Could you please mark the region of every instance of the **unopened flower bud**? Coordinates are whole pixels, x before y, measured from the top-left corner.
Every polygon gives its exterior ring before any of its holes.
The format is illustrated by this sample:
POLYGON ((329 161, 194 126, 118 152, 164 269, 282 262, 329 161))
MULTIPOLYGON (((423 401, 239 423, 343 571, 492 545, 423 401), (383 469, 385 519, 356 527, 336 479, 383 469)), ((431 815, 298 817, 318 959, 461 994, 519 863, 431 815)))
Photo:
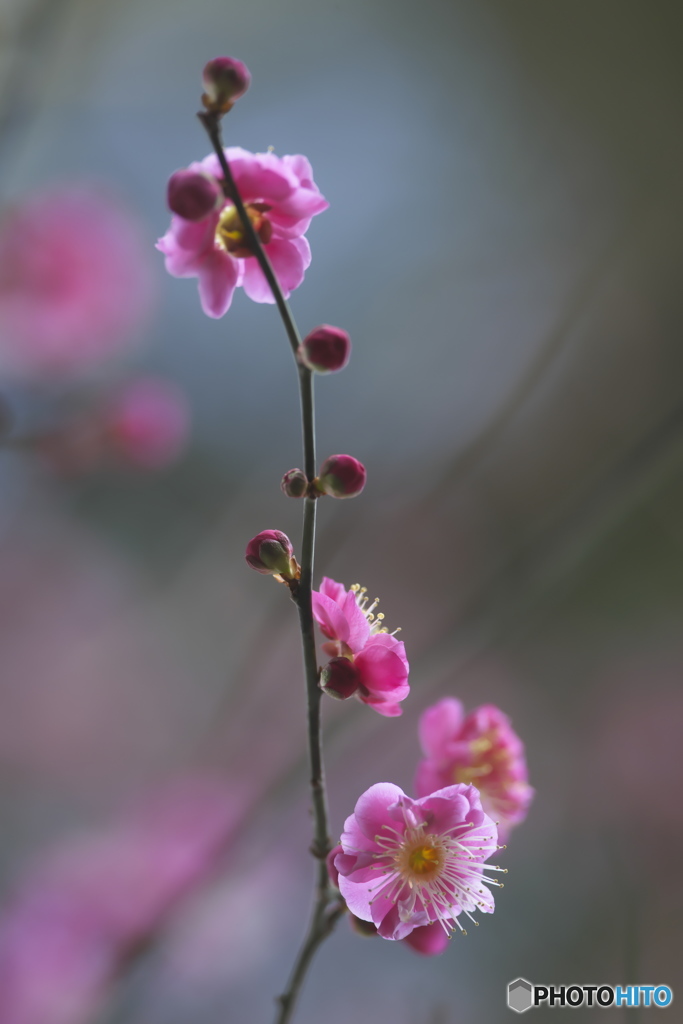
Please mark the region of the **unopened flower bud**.
POLYGON ((284 494, 290 497, 299 498, 304 496, 308 487, 308 481, 306 476, 301 469, 295 468, 287 472, 283 477, 281 483, 281 488, 284 494))
POLYGON ((361 493, 365 485, 367 475, 364 465, 358 460, 348 455, 331 455, 322 465, 316 481, 316 486, 319 491, 337 498, 349 498, 354 497, 361 493))
POLYGON ((251 540, 247 546, 245 554, 246 560, 251 567, 263 574, 279 575, 290 579, 296 577, 298 567, 293 554, 293 547, 288 537, 280 531, 274 530, 264 530, 251 540))
POLYGON ((337 699, 344 700, 352 696, 358 688, 360 681, 360 677, 357 669, 349 659, 344 657, 336 657, 331 660, 321 673, 320 686, 324 692, 337 699))
POLYGON ((229 57, 217 57, 207 63, 203 70, 202 81, 205 92, 202 99, 206 108, 215 112, 223 113, 228 111, 236 100, 245 93, 250 84, 251 76, 245 64, 237 59, 229 57))
POLYGON ((327 373, 339 371, 345 367, 349 361, 351 349, 351 343, 349 335, 339 328, 324 324, 318 327, 307 335, 299 348, 298 353, 301 362, 310 369, 319 373, 327 373))
POLYGON ((184 219, 190 221, 198 221, 203 219, 216 209, 223 201, 223 193, 218 181, 209 174, 186 169, 175 172, 168 181, 167 196, 168 205, 172 212, 184 219))

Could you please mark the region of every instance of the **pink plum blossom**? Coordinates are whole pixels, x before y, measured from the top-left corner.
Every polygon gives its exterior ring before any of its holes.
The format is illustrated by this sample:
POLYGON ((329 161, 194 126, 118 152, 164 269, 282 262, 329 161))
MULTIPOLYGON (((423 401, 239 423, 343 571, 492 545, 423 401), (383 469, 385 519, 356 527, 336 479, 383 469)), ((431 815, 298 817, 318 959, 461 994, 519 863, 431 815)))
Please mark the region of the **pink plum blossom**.
MULTIPOLYGON (((328 204, 313 181, 313 173, 307 158, 298 155, 278 157, 272 153, 253 154, 237 146, 225 150, 236 185, 257 234, 269 258, 285 297, 301 284, 311 258, 309 244, 304 236, 313 217, 327 208, 328 204)), ((220 207, 201 220, 192 222, 174 215, 169 231, 157 242, 157 248, 166 256, 166 269, 174 277, 198 277, 200 299, 204 313, 215 318, 223 316, 230 306, 235 289, 241 285, 252 301, 274 303, 270 288, 249 246, 237 211, 231 200, 225 199, 220 207)), ((191 164, 189 170, 223 181, 220 165, 215 153, 200 162, 191 164)))
POLYGON ((388 782, 371 786, 359 799, 353 814, 346 820, 341 842, 343 852, 335 857, 334 865, 339 873, 338 885, 351 913, 362 920, 373 922, 382 938, 397 940, 405 939, 414 929, 437 923, 449 934, 457 927, 464 932, 459 916, 463 914, 475 923, 472 914, 477 908, 488 914, 494 911, 494 901, 488 886, 502 884, 484 872, 505 870, 484 862, 498 849, 496 825, 482 809, 478 791, 473 786, 453 785, 414 801, 398 787, 388 782))
POLYGON ((500 838, 506 838, 511 827, 525 819, 534 791, 529 784, 523 743, 514 731, 507 716, 494 705, 484 705, 464 716, 462 704, 454 698, 445 698, 422 713, 419 725, 420 741, 425 758, 418 766, 415 782, 416 792, 423 796, 441 787, 456 783, 473 784, 479 789, 483 807, 498 822, 500 838))
POLYGON ((90 189, 72 187, 34 195, 8 210, 0 222, 0 363, 5 371, 23 376, 48 378, 83 373, 119 352, 147 317, 152 297, 151 270, 138 227, 130 215, 109 197, 90 189))
POLYGON ((187 402, 182 391, 171 383, 162 379, 148 377, 130 381, 109 399, 103 417, 103 425, 106 438, 114 452, 125 461, 144 468, 158 469, 170 464, 179 456, 186 443, 189 429, 189 411, 187 402))
POLYGON ((84 1024, 92 1019, 107 989, 129 956, 149 937, 183 896, 206 878, 238 828, 249 805, 246 794, 231 790, 221 781, 206 777, 186 778, 151 799, 126 818, 103 829, 83 834, 45 853, 40 863, 29 870, 0 918, 0 1024, 84 1024))
POLYGON ((345 657, 351 661, 357 673, 358 683, 356 694, 361 701, 386 717, 395 717, 403 714, 399 704, 409 693, 408 675, 409 667, 403 643, 387 632, 383 624, 384 615, 374 613, 378 600, 368 604, 365 589, 355 585, 347 592, 343 585, 325 577, 322 581, 320 591, 313 591, 312 600, 313 614, 327 640, 322 649, 333 658, 345 657))

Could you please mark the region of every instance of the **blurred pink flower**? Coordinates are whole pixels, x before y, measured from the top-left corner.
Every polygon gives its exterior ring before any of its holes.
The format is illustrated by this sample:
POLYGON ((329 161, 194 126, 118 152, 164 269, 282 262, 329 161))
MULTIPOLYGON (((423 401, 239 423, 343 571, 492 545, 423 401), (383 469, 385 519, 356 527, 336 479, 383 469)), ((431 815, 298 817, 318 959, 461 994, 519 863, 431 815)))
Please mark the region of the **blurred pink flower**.
MULTIPOLYGON (((225 151, 236 185, 258 236, 266 251, 285 296, 300 285, 311 259, 309 244, 304 236, 313 216, 325 210, 329 205, 314 183, 312 169, 307 159, 299 155, 278 157, 272 153, 253 154, 238 147, 229 147, 225 151)), ((170 230, 157 242, 157 248, 166 256, 166 269, 174 277, 198 277, 200 299, 204 312, 211 317, 222 317, 230 306, 236 287, 242 286, 249 297, 256 302, 274 303, 270 288, 248 244, 238 213, 232 202, 226 199, 220 208, 199 221, 191 221, 173 215, 170 230)), ((218 158, 212 154, 200 162, 191 164, 189 170, 209 175, 218 180, 223 180, 218 158)))
POLYGON ((161 924, 176 902, 210 873, 243 818, 248 805, 245 797, 216 780, 202 777, 183 780, 143 806, 120 823, 98 832, 88 833, 47 853, 39 864, 29 873, 0 919, 0 1024, 78 1024, 91 1019, 109 985, 132 954, 161 924))
POLYGON ((454 698, 445 698, 423 712, 419 725, 420 740, 425 758, 418 765, 415 782, 415 791, 423 796, 452 783, 473 784, 479 789, 483 807, 499 824, 499 836, 505 840, 511 827, 525 818, 534 793, 529 784, 523 743, 512 728, 509 719, 494 705, 483 705, 463 717, 462 703, 454 698))
POLYGON ((501 884, 484 873, 503 869, 482 863, 497 849, 497 831, 494 823, 482 810, 478 792, 473 786, 456 785, 447 787, 418 800, 407 797, 399 787, 388 783, 372 785, 359 799, 354 812, 346 821, 341 843, 344 852, 335 857, 335 866, 339 873, 338 885, 351 913, 362 920, 373 922, 382 938, 402 940, 417 928, 437 921, 447 934, 457 927, 465 931, 457 918, 462 912, 473 921, 472 912, 478 908, 487 913, 494 912, 494 900, 487 886, 501 884))
POLYGON ((104 413, 104 429, 106 438, 116 454, 131 463, 146 468, 162 468, 178 458, 186 443, 189 429, 189 408, 183 392, 175 385, 162 379, 149 377, 130 381, 110 399, 104 413))
POLYGON ((384 615, 374 615, 378 600, 369 605, 365 589, 355 585, 347 592, 343 585, 324 576, 319 591, 313 591, 312 600, 313 614, 323 633, 330 641, 323 644, 323 650, 333 658, 344 657, 351 661, 358 675, 358 687, 356 694, 360 700, 384 716, 395 717, 403 714, 398 702, 406 698, 410 689, 408 682, 409 665, 405 653, 404 644, 389 633, 383 625, 384 615))
POLYGON ((138 227, 130 214, 108 197, 88 188, 67 187, 30 197, 6 212, 0 224, 0 365, 9 372, 25 376, 48 377, 82 373, 118 352, 141 325, 149 310, 152 296, 151 269, 138 227))

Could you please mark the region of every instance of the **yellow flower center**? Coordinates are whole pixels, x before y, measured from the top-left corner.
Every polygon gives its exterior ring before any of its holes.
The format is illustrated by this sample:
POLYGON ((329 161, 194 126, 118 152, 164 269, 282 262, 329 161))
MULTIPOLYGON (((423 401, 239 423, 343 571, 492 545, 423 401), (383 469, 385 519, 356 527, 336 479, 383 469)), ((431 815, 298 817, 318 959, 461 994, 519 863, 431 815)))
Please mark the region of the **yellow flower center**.
POLYGON ((439 849, 430 845, 421 845, 414 849, 410 854, 408 858, 408 863, 411 871, 418 875, 428 875, 433 874, 438 871, 441 865, 441 855, 439 849))
MULTIPOLYGON (((240 215, 235 206, 227 205, 220 213, 215 235, 215 243, 227 253, 236 258, 246 258, 254 255, 249 243, 240 215)), ((252 203, 246 205, 246 212, 261 243, 265 245, 269 242, 272 236, 272 225, 265 215, 271 208, 267 203, 252 203)))

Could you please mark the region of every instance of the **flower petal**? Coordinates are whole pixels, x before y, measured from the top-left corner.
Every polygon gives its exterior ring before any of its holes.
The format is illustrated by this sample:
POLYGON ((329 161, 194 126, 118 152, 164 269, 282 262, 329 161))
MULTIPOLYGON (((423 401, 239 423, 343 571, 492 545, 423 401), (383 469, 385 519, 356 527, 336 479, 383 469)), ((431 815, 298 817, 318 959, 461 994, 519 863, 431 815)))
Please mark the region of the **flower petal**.
POLYGON ((218 318, 224 315, 230 306, 235 289, 239 282, 239 263, 222 251, 215 249, 208 254, 202 261, 198 271, 200 300, 204 313, 213 318, 218 318))
POLYGON ((349 624, 342 608, 333 600, 324 594, 312 591, 312 607, 313 615, 320 627, 324 635, 331 639, 346 642, 349 635, 349 624))
MULTIPOLYGON (((310 262, 310 249, 304 239, 297 238, 292 240, 275 239, 264 247, 281 288, 286 297, 303 282, 305 270, 310 262)), ((245 261, 243 286, 246 293, 252 300, 261 303, 274 303, 272 292, 255 258, 249 258, 245 261)))
POLYGON ((389 812, 389 808, 405 796, 400 787, 390 783, 376 783, 362 794, 356 804, 354 812, 357 824, 366 837, 373 840, 385 825, 395 831, 396 821, 389 812))
POLYGON ((463 719, 463 710, 461 702, 453 698, 447 697, 424 711, 420 718, 418 729, 420 744, 426 757, 439 761, 447 757, 447 746, 460 731, 463 719))
POLYGON ((416 927, 403 941, 416 952, 426 956, 439 955, 445 951, 449 942, 449 936, 439 921, 432 924, 416 927))

